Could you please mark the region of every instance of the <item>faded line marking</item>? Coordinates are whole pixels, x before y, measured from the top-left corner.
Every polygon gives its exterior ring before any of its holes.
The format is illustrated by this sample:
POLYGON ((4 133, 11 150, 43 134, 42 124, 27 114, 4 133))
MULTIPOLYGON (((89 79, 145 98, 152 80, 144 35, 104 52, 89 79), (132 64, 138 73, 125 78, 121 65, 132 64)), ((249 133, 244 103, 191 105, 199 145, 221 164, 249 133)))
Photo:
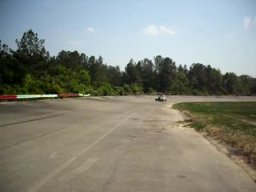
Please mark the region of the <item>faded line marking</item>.
POLYGON ((53 159, 56 158, 59 152, 57 151, 53 153, 49 156, 49 159, 53 159))
MULTIPOLYGON (((61 128, 57 130, 45 133, 34 137, 23 140, 20 141, 11 145, 4 146, 3 148, 0 148, 0 150, 5 150, 18 145, 28 142, 34 141, 42 138, 46 136, 53 136, 59 134, 63 132, 69 131, 70 129, 74 129, 82 127, 81 125, 76 125, 72 127, 68 126, 68 127, 61 128)), ((97 120, 96 118, 92 120, 86 123, 88 124, 98 120, 98 118, 97 120)), ((82 135, 78 135, 80 136, 77 136, 73 138, 72 139, 80 137, 82 135)), ((85 131, 87 132, 91 131, 89 130, 85 131)))
POLYGON ((63 115, 68 112, 71 112, 69 111, 65 111, 61 112, 58 112, 50 114, 45 114, 31 118, 26 119, 22 119, 14 121, 1 123, 0 126, 1 127, 3 127, 16 124, 21 124, 34 121, 38 121, 52 118, 58 117, 63 115))
POLYGON ((86 171, 94 165, 96 161, 97 163, 98 159, 99 158, 90 158, 85 162, 87 163, 85 163, 73 171, 72 174, 80 174, 86 171))
POLYGON ((94 147, 96 145, 102 140, 106 137, 123 123, 136 114, 137 113, 134 113, 132 114, 121 121, 108 131, 94 142, 90 144, 90 145, 75 156, 70 159, 56 169, 50 174, 44 178, 38 183, 33 187, 30 189, 26 191, 28 192, 35 192, 37 191, 43 186, 50 180, 55 176, 58 174, 72 163, 78 158, 94 147))

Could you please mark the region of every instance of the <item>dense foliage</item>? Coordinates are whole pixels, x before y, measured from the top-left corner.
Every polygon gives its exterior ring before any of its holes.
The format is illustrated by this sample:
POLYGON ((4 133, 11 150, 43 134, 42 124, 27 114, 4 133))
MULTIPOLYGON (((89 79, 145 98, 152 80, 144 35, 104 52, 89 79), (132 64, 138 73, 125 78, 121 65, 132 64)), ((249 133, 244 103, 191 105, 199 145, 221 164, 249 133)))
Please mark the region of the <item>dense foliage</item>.
POLYGON ((115 67, 105 64, 102 57, 88 56, 83 53, 61 50, 56 57, 51 57, 44 46, 44 40, 38 38, 38 35, 31 30, 25 32, 20 40, 16 39, 17 50, 12 50, 5 44, 0 43, 0 94, 48 93, 57 93, 70 92, 89 93, 95 95, 115 95, 138 94, 144 93, 149 94, 160 92, 171 94, 202 95, 256 95, 256 79, 247 75, 238 76, 233 73, 222 74, 220 70, 198 63, 192 64, 188 69, 186 65, 177 65, 172 59, 167 57, 157 56, 152 60, 146 58, 136 63, 132 58, 125 67, 125 71, 121 71, 118 66, 115 67))

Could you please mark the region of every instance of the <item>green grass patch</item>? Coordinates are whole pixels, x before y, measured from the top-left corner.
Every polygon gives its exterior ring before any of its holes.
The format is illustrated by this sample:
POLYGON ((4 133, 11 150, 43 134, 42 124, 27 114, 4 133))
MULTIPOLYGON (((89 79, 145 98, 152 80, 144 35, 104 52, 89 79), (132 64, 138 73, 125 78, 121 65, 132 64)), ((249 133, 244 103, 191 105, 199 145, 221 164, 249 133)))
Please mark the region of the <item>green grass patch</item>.
POLYGON ((172 107, 174 108, 187 113, 191 116, 192 120, 188 125, 196 129, 195 130, 204 132, 211 136, 216 138, 230 145, 235 151, 237 153, 246 157, 246 160, 256 166, 256 102, 207 102, 205 103, 182 103, 176 104, 172 107))

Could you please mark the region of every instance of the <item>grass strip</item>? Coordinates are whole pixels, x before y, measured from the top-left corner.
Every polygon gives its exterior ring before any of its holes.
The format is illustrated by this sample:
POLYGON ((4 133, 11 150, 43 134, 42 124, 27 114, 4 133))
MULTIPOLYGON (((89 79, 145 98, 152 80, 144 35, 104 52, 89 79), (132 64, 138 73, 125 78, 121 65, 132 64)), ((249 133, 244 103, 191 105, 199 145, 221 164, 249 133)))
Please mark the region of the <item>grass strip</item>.
POLYGON ((255 168, 256 168, 256 102, 203 102, 197 103, 183 103, 175 104, 173 108, 177 109, 189 115, 192 119, 192 121, 188 123, 188 126, 193 127, 196 131, 205 133, 210 136, 223 142, 228 145, 230 150, 233 154, 238 155, 244 158, 244 160, 255 168))

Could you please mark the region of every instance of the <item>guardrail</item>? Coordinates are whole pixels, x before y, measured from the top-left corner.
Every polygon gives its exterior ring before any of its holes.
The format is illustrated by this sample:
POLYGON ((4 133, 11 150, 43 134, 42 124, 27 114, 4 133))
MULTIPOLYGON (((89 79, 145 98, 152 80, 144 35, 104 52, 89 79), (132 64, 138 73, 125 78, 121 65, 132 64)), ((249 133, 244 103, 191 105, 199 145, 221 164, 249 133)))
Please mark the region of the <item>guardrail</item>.
POLYGON ((15 100, 30 99, 34 99, 51 98, 66 98, 77 97, 81 97, 90 96, 90 94, 86 94, 85 96, 85 94, 77 93, 63 93, 61 94, 32 94, 16 95, 0 95, 0 101, 3 100, 15 100))
POLYGON ((0 95, 0 100, 16 100, 17 99, 17 95, 0 95))

